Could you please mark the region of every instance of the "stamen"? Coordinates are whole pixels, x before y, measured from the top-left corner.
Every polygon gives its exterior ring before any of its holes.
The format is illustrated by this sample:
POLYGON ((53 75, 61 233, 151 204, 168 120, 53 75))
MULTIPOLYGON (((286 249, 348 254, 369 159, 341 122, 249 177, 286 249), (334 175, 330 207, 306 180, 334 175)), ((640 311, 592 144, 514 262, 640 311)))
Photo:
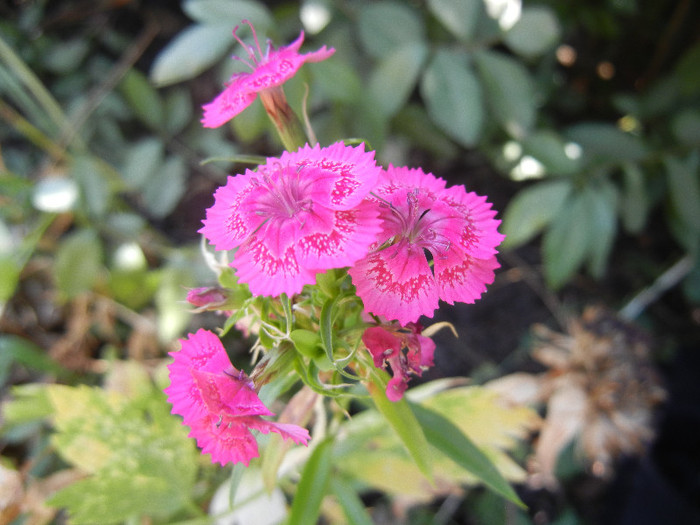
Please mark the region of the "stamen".
MULTIPOLYGON (((250 28, 252 32, 255 43, 260 56, 261 60, 265 58, 266 56, 267 55, 263 55, 257 36, 256 32, 252 24, 249 20, 246 19, 242 22, 247 24, 250 28)), ((269 39, 268 41, 268 46, 269 44, 269 39)))
MULTIPOLYGON (((258 62, 253 51, 253 48, 245 43, 237 34, 239 26, 235 26, 233 31, 233 35, 237 42, 246 49, 251 60, 252 60, 253 64, 257 64, 258 62)), ((246 20, 242 21, 248 24, 252 30, 252 25, 246 20)), ((254 36, 255 34, 254 30, 253 32, 254 36)), ((255 68, 251 66, 253 70, 255 68)), ((257 37, 256 40, 257 42, 257 37)))

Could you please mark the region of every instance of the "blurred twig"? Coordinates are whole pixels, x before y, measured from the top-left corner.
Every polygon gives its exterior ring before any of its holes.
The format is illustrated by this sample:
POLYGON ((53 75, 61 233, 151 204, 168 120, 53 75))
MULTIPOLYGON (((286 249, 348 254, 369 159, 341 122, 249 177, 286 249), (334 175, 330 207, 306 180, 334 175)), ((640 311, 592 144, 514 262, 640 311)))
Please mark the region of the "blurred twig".
POLYGON ((634 320, 644 309, 655 301, 668 290, 680 282, 693 268, 695 264, 694 256, 687 254, 657 278, 652 285, 644 289, 631 300, 619 312, 620 317, 627 320, 634 320))
POLYGON ((129 47, 101 84, 92 90, 88 98, 75 114, 62 128, 58 143, 59 147, 65 148, 73 141, 81 127, 102 101, 116 86, 119 82, 140 57, 158 33, 158 27, 156 22, 150 21, 133 44, 129 47))

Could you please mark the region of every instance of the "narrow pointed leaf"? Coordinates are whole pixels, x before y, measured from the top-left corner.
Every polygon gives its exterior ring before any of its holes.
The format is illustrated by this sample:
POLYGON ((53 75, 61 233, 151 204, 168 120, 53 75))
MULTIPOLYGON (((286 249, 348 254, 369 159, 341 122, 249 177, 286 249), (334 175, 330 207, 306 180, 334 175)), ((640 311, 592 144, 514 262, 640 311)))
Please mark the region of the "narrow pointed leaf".
POLYGON ((336 499, 341 507, 349 525, 373 525, 373 521, 366 509, 364 504, 352 486, 341 478, 333 477, 331 480, 331 489, 336 499))
MULTIPOLYGON (((368 383, 368 389, 377 408, 394 430, 423 474, 432 481, 432 470, 429 460, 430 454, 428 441, 414 413, 405 398, 395 402, 390 401, 385 394, 386 381, 383 381, 383 385, 379 385, 373 382, 368 383)), ((383 380, 386 373, 382 373, 383 380)))
POLYGON ((312 524, 317 522, 320 512, 321 503, 327 491, 330 478, 333 439, 327 438, 316 446, 305 466, 293 501, 289 517, 288 524, 312 524))
POLYGON ((488 458, 463 432, 448 419, 438 413, 416 404, 412 404, 408 406, 413 411, 424 432, 426 437, 431 444, 451 459, 468 471, 479 478, 486 486, 506 499, 522 507, 524 505, 513 489, 488 458))

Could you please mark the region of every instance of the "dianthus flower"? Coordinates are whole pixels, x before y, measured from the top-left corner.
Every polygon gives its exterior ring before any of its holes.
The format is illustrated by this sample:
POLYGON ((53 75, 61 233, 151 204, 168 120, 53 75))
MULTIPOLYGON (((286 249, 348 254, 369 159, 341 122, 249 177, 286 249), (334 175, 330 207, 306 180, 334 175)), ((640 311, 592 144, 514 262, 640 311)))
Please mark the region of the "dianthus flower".
POLYGON ((496 247, 505 237, 496 231, 500 221, 494 219, 495 213, 486 199, 466 190, 463 186, 446 187, 445 181, 421 170, 390 166, 384 173, 373 193, 381 214, 383 231, 367 256, 356 263, 349 272, 367 311, 404 324, 417 321, 421 314, 432 317, 440 298, 452 305, 455 301, 473 303, 486 289, 486 285, 494 281, 494 269, 499 266, 495 257, 496 247))
POLYGON ((255 46, 246 45, 236 34, 238 26, 233 31, 234 38, 246 49, 250 62, 238 57, 233 58, 246 64, 253 71, 235 73, 231 78, 225 90, 210 103, 203 106, 204 112, 202 123, 205 127, 214 128, 222 125, 236 116, 252 103, 259 93, 270 114, 270 108, 278 104, 274 101, 284 96, 279 87, 293 77, 301 66, 306 62, 318 62, 328 58, 336 51, 325 46, 316 51, 305 54, 298 53, 304 39, 303 30, 293 43, 276 50, 268 40, 267 51, 263 53, 252 24, 245 19, 243 22, 249 25, 253 33, 255 46))
POLYGON ((403 329, 395 324, 371 327, 365 330, 362 337, 362 341, 372 356, 375 366, 379 368, 390 365, 393 376, 386 388, 387 398, 392 401, 399 401, 407 388, 411 375, 421 376, 423 371, 433 365, 433 357, 436 344, 428 337, 421 335, 421 327, 414 323, 410 323, 403 329), (407 349, 407 353, 403 353, 402 349, 407 349))
POLYGON ((215 192, 215 203, 207 212, 201 231, 219 251, 238 248, 231 264, 236 270, 240 282, 247 284, 254 295, 276 296, 284 293, 291 295, 300 292, 304 284, 313 284, 317 273, 333 268, 349 266, 366 255, 380 228, 376 207, 364 199, 376 182, 381 171, 374 161, 374 152, 364 152, 364 145, 349 147, 340 142, 324 148, 306 146, 293 153, 284 152, 280 158, 270 158, 255 171, 247 170, 244 175, 229 176, 227 183, 215 192))
POLYGON ((187 339, 180 340, 182 350, 170 353, 175 361, 168 366, 171 385, 164 390, 173 406, 172 413, 183 416, 183 423, 192 429, 188 436, 195 438, 203 453, 210 453, 213 463, 243 463, 247 466, 250 460, 259 455, 256 439, 250 431, 255 430, 265 433, 276 432, 286 439, 292 439, 295 443, 306 445, 310 437, 307 430, 296 425, 271 422, 261 417, 274 415, 260 400, 256 393, 252 382, 243 371, 238 371, 232 366, 220 341, 212 332, 201 329, 187 339))

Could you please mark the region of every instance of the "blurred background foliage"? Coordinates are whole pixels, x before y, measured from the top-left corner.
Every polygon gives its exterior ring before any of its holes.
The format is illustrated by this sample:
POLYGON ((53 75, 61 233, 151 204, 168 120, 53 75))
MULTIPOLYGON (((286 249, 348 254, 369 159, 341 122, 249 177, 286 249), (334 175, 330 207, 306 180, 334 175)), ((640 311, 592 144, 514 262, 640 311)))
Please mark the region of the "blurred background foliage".
MULTIPOLYGON (((321 144, 353 136, 368 141, 383 164, 420 165, 447 179, 492 196, 503 220, 505 258, 525 254, 551 294, 573 289, 606 290, 601 300, 616 309, 656 281, 662 291, 677 285, 686 328, 697 329, 700 292, 700 45, 697 38, 700 9, 691 1, 598 0, 594 2, 487 0, 309 0, 302 2, 235 0, 132 1, 28 0, 0 4, 0 385, 4 396, 10 387, 55 378, 69 384, 103 385, 110 359, 133 359, 145 364, 157 385, 157 362, 177 337, 194 324, 184 300, 186 288, 213 281, 199 251, 197 231, 213 191, 229 174, 246 168, 245 154, 274 155, 280 150, 259 100, 226 127, 204 130, 199 123, 201 104, 210 101, 240 64, 229 58, 240 51, 230 32, 244 18, 279 45, 291 42, 304 27, 309 49, 325 44, 337 50, 332 59, 306 67, 285 86, 290 103, 300 113, 305 102, 321 144)), ((39 480, 72 458, 46 460, 51 451, 42 410, 17 413, 1 434, 10 456, 34 458, 30 471, 39 480)), ((143 403, 132 409, 157 426, 160 417, 143 403)), ((172 488, 208 498, 212 494, 191 484, 172 488)), ((661 337, 697 343, 697 335, 661 333, 661 337)), ((164 506, 160 517, 183 511, 164 506)), ((634 319, 645 305, 626 311, 634 319)))

